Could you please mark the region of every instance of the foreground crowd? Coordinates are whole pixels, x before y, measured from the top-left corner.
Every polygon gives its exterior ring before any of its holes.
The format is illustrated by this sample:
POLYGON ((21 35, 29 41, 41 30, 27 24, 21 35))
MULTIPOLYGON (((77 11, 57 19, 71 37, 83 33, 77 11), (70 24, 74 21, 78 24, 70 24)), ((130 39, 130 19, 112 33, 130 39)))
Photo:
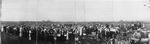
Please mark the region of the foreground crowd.
POLYGON ((122 24, 116 24, 118 25, 110 24, 102 24, 98 23, 94 24, 87 23, 89 24, 54 24, 56 23, 51 24, 47 23, 49 24, 36 24, 28 25, 24 24, 10 25, 3 25, 2 28, 2 32, 4 32, 10 35, 14 35, 16 36, 25 38, 29 40, 34 41, 38 40, 39 41, 48 42, 52 44, 149 44, 149 30, 144 28, 144 25, 141 23, 122 24))

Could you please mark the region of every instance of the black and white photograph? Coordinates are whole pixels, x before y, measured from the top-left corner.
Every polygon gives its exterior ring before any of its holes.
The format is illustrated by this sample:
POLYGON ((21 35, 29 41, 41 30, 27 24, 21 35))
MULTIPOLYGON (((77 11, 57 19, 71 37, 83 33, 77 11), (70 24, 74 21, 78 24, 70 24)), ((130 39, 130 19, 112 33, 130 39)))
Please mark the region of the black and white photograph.
POLYGON ((0 44, 150 44, 150 0, 0 0, 0 44))

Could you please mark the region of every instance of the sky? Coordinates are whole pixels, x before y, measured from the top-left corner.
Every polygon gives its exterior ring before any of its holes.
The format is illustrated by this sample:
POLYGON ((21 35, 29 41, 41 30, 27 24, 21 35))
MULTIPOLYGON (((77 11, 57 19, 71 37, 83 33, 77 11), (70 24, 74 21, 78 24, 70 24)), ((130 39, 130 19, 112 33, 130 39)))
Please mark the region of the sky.
POLYGON ((128 21, 150 21, 150 8, 147 7, 150 7, 150 3, 149 0, 2 0, 1 17, 1 19, 0 20, 5 21, 40 21, 44 20, 59 21, 117 21, 121 20, 128 21))

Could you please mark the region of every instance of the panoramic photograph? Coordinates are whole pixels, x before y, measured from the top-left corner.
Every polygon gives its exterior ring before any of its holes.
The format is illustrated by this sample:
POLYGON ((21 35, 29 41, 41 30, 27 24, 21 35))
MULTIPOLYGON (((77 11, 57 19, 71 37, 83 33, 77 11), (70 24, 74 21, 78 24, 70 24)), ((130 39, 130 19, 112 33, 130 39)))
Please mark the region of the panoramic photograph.
POLYGON ((150 0, 0 0, 0 44, 150 44, 150 0))

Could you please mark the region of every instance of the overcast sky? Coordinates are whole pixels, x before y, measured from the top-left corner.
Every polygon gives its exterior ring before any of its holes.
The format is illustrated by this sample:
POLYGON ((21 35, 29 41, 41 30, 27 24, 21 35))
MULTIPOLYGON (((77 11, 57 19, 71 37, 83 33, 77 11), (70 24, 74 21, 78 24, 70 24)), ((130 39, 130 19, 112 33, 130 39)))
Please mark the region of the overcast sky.
POLYGON ((1 20, 4 21, 35 21, 44 20, 61 21, 117 21, 121 20, 130 21, 137 21, 135 20, 142 21, 150 21, 150 8, 147 7, 150 7, 150 3, 149 0, 2 0, 2 9, 1 11, 2 15, 1 20))

